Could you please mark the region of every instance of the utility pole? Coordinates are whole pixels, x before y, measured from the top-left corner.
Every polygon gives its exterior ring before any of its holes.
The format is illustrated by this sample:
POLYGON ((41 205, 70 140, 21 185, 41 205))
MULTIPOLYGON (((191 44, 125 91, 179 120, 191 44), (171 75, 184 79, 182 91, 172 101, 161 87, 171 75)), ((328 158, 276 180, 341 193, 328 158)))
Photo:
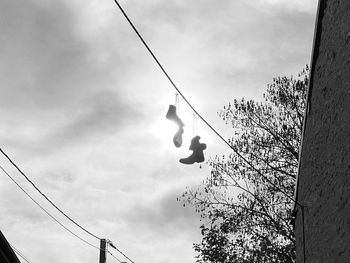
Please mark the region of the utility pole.
POLYGON ((106 251, 107 253, 106 249, 107 251, 106 246, 106 239, 100 239, 100 256, 99 263, 106 263, 106 251))

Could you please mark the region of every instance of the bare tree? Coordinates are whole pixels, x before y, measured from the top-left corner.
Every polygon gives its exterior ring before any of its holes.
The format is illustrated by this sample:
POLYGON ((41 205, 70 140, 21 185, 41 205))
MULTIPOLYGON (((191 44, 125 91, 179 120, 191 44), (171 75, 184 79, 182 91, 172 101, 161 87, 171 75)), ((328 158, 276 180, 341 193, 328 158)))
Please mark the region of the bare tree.
POLYGON ((178 200, 186 204, 193 205, 201 216, 203 223, 201 227, 202 239, 201 243, 194 244, 194 248, 198 253, 197 262, 260 262, 295 262, 295 238, 290 221, 291 217, 292 198, 294 189, 298 163, 299 148, 306 98, 306 90, 308 83, 309 69, 307 65, 295 80, 293 77, 279 77, 274 79, 272 84, 267 85, 267 90, 262 101, 258 102, 251 100, 235 100, 221 111, 219 115, 233 130, 232 136, 229 140, 233 151, 230 155, 212 158, 208 163, 211 167, 211 174, 197 189, 188 188, 178 200))

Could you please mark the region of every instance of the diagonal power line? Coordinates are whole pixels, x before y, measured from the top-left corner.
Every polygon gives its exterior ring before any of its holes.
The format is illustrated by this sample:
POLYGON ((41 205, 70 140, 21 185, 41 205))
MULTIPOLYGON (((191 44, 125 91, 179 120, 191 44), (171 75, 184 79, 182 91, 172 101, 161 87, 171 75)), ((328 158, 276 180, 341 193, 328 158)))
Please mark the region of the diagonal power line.
MULTIPOLYGON (((29 198, 42 210, 54 221, 61 226, 61 227, 84 243, 100 251, 101 251, 101 248, 98 247, 92 244, 75 233, 67 227, 54 216, 49 212, 32 197, 8 172, 0 165, 0 168, 21 191, 29 198)), ((11 244, 10 243, 11 246, 19 256, 23 258, 26 262, 31 263, 31 261, 27 258, 11 244)), ((119 260, 119 259, 112 254, 108 249, 104 249, 106 250, 102 250, 110 254, 114 259, 121 263, 123 262, 119 260)), ((133 263, 125 254, 118 250, 118 252, 125 256, 127 258, 133 263)))
POLYGON ((288 198, 293 201, 301 205, 297 201, 286 192, 279 187, 264 175, 252 164, 229 143, 211 124, 200 114, 198 112, 187 99, 179 89, 166 71, 153 52, 148 45, 123 9, 117 0, 113 0, 118 7, 132 28, 139 38, 150 54, 162 71, 176 91, 183 99, 193 111, 211 130, 229 147, 246 163, 255 171, 268 182, 288 198))
POLYGON ((9 244, 10 246, 18 256, 19 256, 25 261, 28 263, 31 263, 31 261, 21 252, 17 249, 11 244, 9 244))
MULTIPOLYGON (((92 233, 75 221, 65 213, 46 196, 28 177, 0 147, 0 151, 7 159, 21 174, 44 198, 62 214, 73 223, 91 236, 99 240, 101 240, 102 239, 92 233)), ((64 225, 44 208, 33 198, 16 182, 4 168, 0 165, 0 169, 23 191, 34 203, 38 206, 50 217, 60 225, 67 231, 79 239, 83 242, 99 250, 101 250, 100 248, 90 243, 73 232, 64 225)), ((112 247, 115 249, 132 263, 136 263, 135 262, 131 260, 128 256, 119 249, 113 245, 112 247)), ((107 250, 105 251, 109 253, 113 256, 114 259, 118 260, 114 255, 107 250)))
POLYGON ((89 231, 74 220, 64 212, 56 205, 30 180, 27 176, 12 160, 0 147, 0 151, 8 160, 25 178, 46 200, 53 206, 62 214, 69 220, 81 229, 93 237, 99 240, 102 239, 100 238, 91 232, 89 231))
POLYGON ((42 206, 22 187, 20 185, 1 165, 0 164, 0 168, 11 180, 11 181, 15 183, 21 190, 25 194, 42 210, 52 219, 62 227, 68 232, 82 241, 87 244, 98 249, 99 249, 98 247, 90 243, 76 234, 68 228, 55 217, 42 206))

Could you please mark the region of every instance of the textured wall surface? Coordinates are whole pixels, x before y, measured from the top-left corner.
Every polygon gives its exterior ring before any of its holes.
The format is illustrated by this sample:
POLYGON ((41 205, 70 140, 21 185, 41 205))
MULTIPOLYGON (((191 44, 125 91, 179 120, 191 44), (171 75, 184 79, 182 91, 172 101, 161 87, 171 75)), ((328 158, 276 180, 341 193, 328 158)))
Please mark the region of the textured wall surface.
POLYGON ((304 262, 304 247, 305 251, 306 262, 325 263, 339 262, 350 263, 350 124, 350 0, 321 0, 318 24, 315 42, 309 102, 310 109, 307 116, 302 145, 298 189, 298 202, 305 206, 304 211, 304 220, 305 244, 303 240, 303 221, 301 209, 297 207, 295 227, 297 242, 297 263, 304 262))

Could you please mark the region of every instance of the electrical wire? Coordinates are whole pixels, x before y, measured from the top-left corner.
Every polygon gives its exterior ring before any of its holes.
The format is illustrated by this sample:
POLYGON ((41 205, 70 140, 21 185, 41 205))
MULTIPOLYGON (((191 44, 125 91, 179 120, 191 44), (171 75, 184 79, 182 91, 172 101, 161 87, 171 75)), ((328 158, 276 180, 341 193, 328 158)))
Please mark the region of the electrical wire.
POLYGON ((18 256, 19 256, 24 260, 29 263, 31 263, 31 261, 22 253, 11 244, 9 244, 10 246, 18 256))
POLYGON ((42 210, 53 220, 57 223, 63 228, 71 234, 83 242, 87 244, 92 247, 96 248, 96 249, 100 250, 100 248, 92 244, 79 236, 73 232, 62 223, 50 213, 33 198, 24 188, 22 188, 16 180, 0 165, 0 169, 18 186, 22 191, 23 192, 42 210))
MULTIPOLYGON (((51 218, 62 227, 71 234, 83 242, 92 247, 100 251, 101 249, 82 238, 73 232, 64 225, 56 218, 51 214, 36 201, 29 193, 25 191, 13 177, 0 165, 0 169, 12 180, 12 182, 16 184, 27 196, 28 197, 41 209, 51 218)), ((112 253, 105 249, 106 250, 101 250, 107 252, 115 259, 119 262, 122 262, 117 258, 112 254, 112 253)), ((119 252, 125 256, 122 252, 118 250, 118 252, 119 252)), ((14 248, 12 245, 10 246, 14 248)), ((127 258, 130 260, 128 257, 127 258)))
MULTIPOLYGON (((19 256, 28 263, 32 263, 32 261, 30 260, 22 253, 11 244, 9 244, 16 254, 19 256)), ((107 252, 116 260, 120 263, 125 263, 120 260, 109 251, 108 250, 104 250, 107 252)))
MULTIPOLYGON (((113 244, 110 240, 106 240, 107 245, 109 245, 116 250, 131 262, 134 263, 136 263, 132 260, 125 254, 113 244)), ((108 248, 107 251, 109 253, 114 257, 113 254, 108 251, 108 248)), ((118 258, 117 260, 119 260, 118 258)), ((123 261, 122 263, 124 263, 123 261)))
POLYGON ((282 193, 288 198, 293 201, 297 203, 297 201, 274 183, 264 175, 256 168, 225 139, 203 116, 197 112, 197 111, 192 105, 178 88, 175 84, 159 61, 138 31, 125 12, 117 0, 114 1, 126 19, 148 51, 160 68, 172 85, 176 91, 183 99, 193 111, 211 130, 229 147, 245 162, 254 170, 268 182, 272 185, 282 193))
POLYGON ((108 253, 116 260, 120 263, 124 263, 120 260, 109 251, 107 250, 108 253))
POLYGON ((14 248, 14 252, 20 257, 24 260, 29 263, 31 263, 31 261, 30 261, 23 255, 18 251, 17 252, 14 248))
POLYGON ((93 237, 99 240, 101 240, 101 238, 100 238, 83 227, 75 221, 64 212, 57 206, 40 190, 26 175, 12 160, 0 147, 0 151, 8 160, 25 178, 46 200, 53 206, 62 214, 69 220, 81 229, 93 237))
MULTIPOLYGON (((93 237, 99 240, 101 240, 102 239, 98 237, 83 227, 75 221, 72 219, 57 206, 32 182, 28 177, 12 160, 0 147, 0 151, 8 160, 24 177, 41 195, 63 215, 77 226, 93 237)), ((70 233, 75 236, 82 241, 95 248, 99 250, 101 249, 98 247, 81 238, 81 237, 72 232, 71 230, 66 227, 54 217, 38 203, 13 179, 5 170, 0 164, 0 167, 21 190, 47 214, 54 220, 70 233)), ((113 246, 116 250, 133 263, 134 263, 129 257, 117 248, 113 246)))
POLYGON ((134 261, 129 258, 129 257, 116 247, 114 248, 127 259, 131 262, 134 263, 136 263, 134 261))

